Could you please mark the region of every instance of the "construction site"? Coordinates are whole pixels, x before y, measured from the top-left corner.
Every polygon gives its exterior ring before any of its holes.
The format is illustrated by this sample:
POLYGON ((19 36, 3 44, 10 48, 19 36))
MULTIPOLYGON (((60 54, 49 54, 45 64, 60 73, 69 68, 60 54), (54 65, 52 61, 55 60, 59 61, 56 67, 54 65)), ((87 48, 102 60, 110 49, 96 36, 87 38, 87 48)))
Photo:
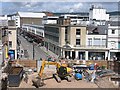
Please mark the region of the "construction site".
MULTIPOLYGON (((61 59, 56 61, 52 61, 52 59, 50 60, 21 60, 9 61, 7 66, 4 72, 8 73, 7 74, 6 84, 6 88, 9 88, 9 89, 14 88, 119 88, 120 86, 120 78, 119 74, 120 72, 119 68, 120 66, 120 62, 118 61, 114 62, 110 61, 87 61, 73 60, 69 60, 61 59)), ((5 87, 5 81, 3 86, 5 87)), ((5 88, 3 89, 4 90, 5 90, 5 88)))

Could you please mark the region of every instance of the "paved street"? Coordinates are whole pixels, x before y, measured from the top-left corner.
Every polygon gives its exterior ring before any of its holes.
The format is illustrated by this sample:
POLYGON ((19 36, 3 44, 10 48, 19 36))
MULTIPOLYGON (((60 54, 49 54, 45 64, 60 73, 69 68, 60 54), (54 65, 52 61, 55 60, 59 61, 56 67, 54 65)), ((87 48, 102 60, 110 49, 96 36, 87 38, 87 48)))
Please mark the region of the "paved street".
MULTIPOLYGON (((28 53, 28 58, 27 55, 23 55, 22 58, 23 59, 33 59, 33 44, 29 42, 24 38, 21 36, 19 36, 19 38, 21 42, 20 48, 21 50, 25 50, 26 54, 28 53)), ((36 45, 34 45, 34 49, 35 53, 34 52, 35 56, 34 58, 37 59, 43 58, 46 59, 47 55, 41 48, 36 45)))

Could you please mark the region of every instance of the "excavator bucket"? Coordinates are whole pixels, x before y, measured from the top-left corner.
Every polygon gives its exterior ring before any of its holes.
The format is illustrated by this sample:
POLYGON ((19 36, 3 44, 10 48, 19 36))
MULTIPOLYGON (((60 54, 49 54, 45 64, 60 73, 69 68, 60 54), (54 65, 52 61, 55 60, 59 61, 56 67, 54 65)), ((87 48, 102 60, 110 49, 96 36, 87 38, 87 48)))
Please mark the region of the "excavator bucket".
POLYGON ((33 80, 32 81, 33 85, 37 88, 41 87, 45 85, 44 80, 40 79, 42 78, 37 77, 33 80))

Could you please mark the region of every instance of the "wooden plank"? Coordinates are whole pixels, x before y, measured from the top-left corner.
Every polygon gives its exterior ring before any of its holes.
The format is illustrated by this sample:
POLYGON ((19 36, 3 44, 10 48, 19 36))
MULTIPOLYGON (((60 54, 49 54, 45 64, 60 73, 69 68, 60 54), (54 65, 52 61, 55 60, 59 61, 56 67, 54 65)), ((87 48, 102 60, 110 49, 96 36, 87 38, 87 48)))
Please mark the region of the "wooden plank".
POLYGON ((37 60, 17 60, 17 62, 25 67, 32 67, 37 68, 37 60))

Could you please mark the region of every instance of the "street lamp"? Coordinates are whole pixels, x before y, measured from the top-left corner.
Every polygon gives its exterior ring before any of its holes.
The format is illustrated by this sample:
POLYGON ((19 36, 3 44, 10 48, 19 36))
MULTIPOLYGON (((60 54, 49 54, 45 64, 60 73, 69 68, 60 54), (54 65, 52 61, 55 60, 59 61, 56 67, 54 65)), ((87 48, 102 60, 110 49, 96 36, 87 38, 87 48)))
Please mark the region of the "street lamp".
POLYGON ((32 38, 33 50, 33 61, 35 57, 35 53, 34 44, 34 40, 32 38))

